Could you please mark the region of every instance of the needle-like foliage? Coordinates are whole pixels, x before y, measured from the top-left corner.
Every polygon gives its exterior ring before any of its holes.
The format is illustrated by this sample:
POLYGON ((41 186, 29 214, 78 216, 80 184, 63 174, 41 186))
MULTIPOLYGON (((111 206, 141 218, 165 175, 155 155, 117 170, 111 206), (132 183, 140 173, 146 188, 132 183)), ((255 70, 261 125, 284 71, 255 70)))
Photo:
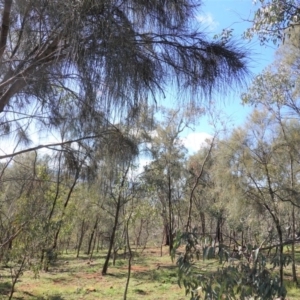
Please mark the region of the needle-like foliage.
POLYGON ((211 42, 204 33, 193 29, 196 22, 194 15, 201 1, 197 5, 191 0, 131 0, 125 1, 109 0, 0 0, 0 7, 2 27, 0 37, 0 106, 2 130, 10 132, 9 119, 17 120, 34 117, 47 125, 59 125, 61 120, 65 121, 67 115, 62 107, 66 104, 66 94, 71 100, 77 114, 71 115, 84 123, 90 121, 95 110, 99 112, 125 111, 137 105, 141 99, 156 99, 158 93, 164 94, 166 86, 172 86, 200 96, 210 95, 214 91, 224 91, 226 87, 241 83, 246 73, 246 52, 233 43, 215 40, 211 42))

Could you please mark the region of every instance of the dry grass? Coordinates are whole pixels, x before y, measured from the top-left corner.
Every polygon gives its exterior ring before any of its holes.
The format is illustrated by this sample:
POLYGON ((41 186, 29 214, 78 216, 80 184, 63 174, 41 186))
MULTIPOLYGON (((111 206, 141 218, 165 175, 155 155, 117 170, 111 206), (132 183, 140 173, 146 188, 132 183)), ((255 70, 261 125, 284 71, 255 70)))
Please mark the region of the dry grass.
MULTIPOLYGON (((116 265, 109 268, 108 275, 104 276, 101 275, 101 268, 104 261, 104 253, 98 253, 91 263, 84 254, 79 258, 74 258, 75 254, 64 255, 49 270, 49 272, 40 272, 37 279, 34 278, 34 273, 30 271, 26 271, 17 283, 13 299, 59 300, 66 299, 84 299, 88 300, 97 299, 123 299, 127 275, 127 259, 122 258, 116 261, 116 265)), ((162 258, 160 255, 160 248, 149 248, 144 251, 144 253, 136 256, 133 261, 131 277, 127 300, 141 298, 146 299, 188 299, 185 295, 185 291, 177 286, 177 274, 173 264, 168 254, 168 249, 164 247, 162 258)), ((10 284, 8 271, 2 270, 6 274, 1 277, 0 288, 0 299, 6 299, 10 284)))
MULTIPOLYGON (((96 253, 94 259, 90 262, 85 254, 79 258, 75 258, 75 253, 61 255, 60 259, 54 265, 50 267, 49 272, 40 272, 39 277, 35 279, 33 272, 27 271, 22 275, 17 283, 13 299, 53 300, 82 299, 88 300, 99 299, 123 299, 125 286, 127 277, 127 258, 121 257, 117 260, 115 266, 110 265, 107 276, 101 276, 101 268, 103 264, 105 253, 96 253)), ((180 289, 177 283, 177 271, 168 254, 168 247, 163 248, 163 257, 160 256, 160 248, 148 248, 142 253, 137 253, 133 260, 131 277, 127 300, 141 299, 146 300, 170 300, 176 299, 180 300, 190 299, 185 294, 184 289, 180 289)), ((8 269, 0 269, 0 299, 7 299, 11 284, 8 269)), ((300 290, 294 286, 291 280, 291 269, 290 266, 285 269, 285 274, 288 290, 288 299, 293 300, 300 299, 300 290)), ((204 261, 200 260, 199 265, 203 272, 216 271, 219 262, 213 260, 208 260, 204 261)))

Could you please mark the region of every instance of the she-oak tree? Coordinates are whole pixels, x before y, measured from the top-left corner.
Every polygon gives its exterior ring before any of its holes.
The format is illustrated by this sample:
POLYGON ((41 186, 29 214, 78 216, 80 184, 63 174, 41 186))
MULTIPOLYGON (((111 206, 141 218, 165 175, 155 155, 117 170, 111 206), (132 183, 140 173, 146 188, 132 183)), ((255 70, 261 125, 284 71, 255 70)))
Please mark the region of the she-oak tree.
MULTIPOLYGON (((104 112, 109 114, 119 108, 122 113, 132 110, 138 106, 140 99, 151 98, 155 99, 157 92, 163 93, 167 84, 174 84, 179 88, 200 95, 207 95, 216 90, 222 91, 229 85, 241 83, 247 71, 246 64, 246 52, 230 41, 209 41, 204 33, 193 29, 195 21, 194 14, 199 5, 190 0, 143 1, 139 0, 124 1, 110 0, 0 0, 1 20, 0 49, 0 120, 2 133, 8 134, 17 129, 26 137, 26 124, 34 119, 43 127, 58 126, 68 118, 75 118, 83 125, 104 112), (76 108, 69 116, 62 108, 66 103, 76 108)), ((87 126, 82 136, 93 133, 94 126, 87 126)))

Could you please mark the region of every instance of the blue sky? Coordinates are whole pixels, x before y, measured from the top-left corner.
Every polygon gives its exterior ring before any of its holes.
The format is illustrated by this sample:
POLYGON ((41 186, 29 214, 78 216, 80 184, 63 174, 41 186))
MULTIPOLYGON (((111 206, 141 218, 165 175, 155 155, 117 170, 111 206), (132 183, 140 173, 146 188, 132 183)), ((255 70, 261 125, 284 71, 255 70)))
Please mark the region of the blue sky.
MULTIPOLYGON (((234 40, 244 45, 251 50, 250 60, 250 64, 249 68, 252 75, 247 83, 251 83, 251 78, 257 75, 268 65, 272 63, 276 47, 273 45, 265 46, 261 46, 257 40, 247 41, 243 40, 242 36, 244 31, 251 26, 250 20, 258 6, 253 4, 253 0, 204 0, 196 18, 202 28, 207 32, 209 32, 211 37, 222 32, 222 30, 232 28, 234 40)), ((223 120, 229 128, 236 127, 243 124, 253 108, 241 105, 241 101, 239 96, 242 91, 240 90, 232 93, 226 96, 218 95, 213 100, 217 109, 222 116, 219 120, 223 120)), ((195 127, 195 131, 185 131, 184 134, 185 145, 189 148, 190 152, 194 152, 198 149, 204 138, 207 138, 207 133, 214 134, 214 127, 210 125, 207 118, 201 118, 198 126, 195 127)), ((217 125, 219 129, 222 125, 217 125)))
MULTIPOLYGON (((233 28, 233 36, 236 41, 241 43, 250 49, 250 64, 249 68, 253 76, 258 74, 268 65, 273 62, 274 53, 276 49, 274 45, 265 46, 261 46, 257 40, 247 41, 243 39, 243 33, 247 28, 251 27, 251 23, 249 22, 258 6, 253 4, 254 1, 250 0, 205 0, 203 4, 201 11, 199 11, 198 19, 212 36, 220 32, 224 29, 233 28)), ((243 107, 240 103, 239 95, 241 91, 237 91, 237 93, 229 95, 229 97, 223 101, 217 101, 219 105, 222 109, 236 125, 242 124, 251 110, 249 107, 243 107)))

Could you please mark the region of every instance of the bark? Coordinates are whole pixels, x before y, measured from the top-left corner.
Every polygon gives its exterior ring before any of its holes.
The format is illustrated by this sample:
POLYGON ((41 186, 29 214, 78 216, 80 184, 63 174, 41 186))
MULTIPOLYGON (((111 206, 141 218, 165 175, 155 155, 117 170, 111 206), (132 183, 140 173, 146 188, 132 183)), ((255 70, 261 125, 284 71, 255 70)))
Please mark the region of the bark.
POLYGON ((8 34, 9 31, 10 17, 12 2, 12 0, 5 0, 4 5, 4 7, 2 17, 2 24, 0 42, 0 60, 2 57, 6 47, 8 34))
POLYGON ((202 232, 202 236, 205 237, 206 233, 206 220, 204 212, 200 212, 201 228, 202 232))
POLYGON ((129 236, 129 229, 128 231, 129 223, 129 219, 127 220, 126 229, 126 236, 128 252, 129 252, 128 265, 127 279, 125 288, 124 295, 123 299, 126 300, 127 298, 127 294, 130 280, 131 274, 131 267, 133 255, 130 245, 129 236))
POLYGON ((140 241, 143 227, 143 223, 144 223, 143 219, 141 219, 139 227, 139 229, 136 239, 136 245, 137 247, 140 246, 140 241))
POLYGON ((105 261, 102 270, 102 274, 103 276, 107 274, 108 266, 114 243, 115 239, 115 237, 118 225, 118 221, 120 212, 121 203, 120 197, 119 197, 116 209, 115 216, 114 225, 112 231, 112 233, 110 239, 109 246, 105 261))
POLYGON ((275 215, 267 204, 264 205, 269 212, 275 224, 279 240, 279 246, 278 244, 279 252, 279 264, 280 282, 280 286, 283 286, 283 237, 282 230, 280 224, 280 222, 276 215, 275 215))
POLYGON ((96 244, 97 240, 97 235, 94 235, 93 243, 90 254, 89 260, 91 261, 92 259, 96 244))
POLYGON ((293 205, 292 210, 292 272, 293 280, 298 286, 298 282, 296 270, 295 252, 295 237, 296 233, 295 226, 295 208, 293 205))
POLYGON ((223 220, 222 216, 219 216, 217 219, 216 234, 215 241, 219 243, 219 244, 223 242, 223 237, 222 228, 223 220))
POLYGON ((92 247, 92 243, 94 239, 94 237, 98 224, 99 218, 97 217, 92 231, 90 237, 89 241, 88 246, 87 254, 89 255, 91 251, 92 247))
POLYGON ((171 254, 173 247, 173 214, 172 195, 172 190, 171 179, 171 175, 169 169, 168 170, 168 213, 169 211, 168 218, 168 232, 167 237, 169 240, 169 244, 168 242, 169 248, 169 254, 171 254))
POLYGON ((12 282, 12 284, 10 294, 8 299, 10 300, 13 299, 13 295, 15 290, 15 286, 20 276, 22 275, 25 264, 26 259, 26 255, 25 254, 21 262, 19 267, 16 272, 13 272, 13 270, 11 270, 12 282))
POLYGON ((78 259, 79 255, 81 248, 82 243, 86 229, 85 231, 85 220, 82 220, 81 229, 79 240, 78 242, 77 253, 76 257, 77 257, 78 259))
POLYGON ((107 274, 108 266, 113 247, 115 241, 115 237, 119 221, 119 215, 121 211, 122 203, 122 189, 124 186, 128 171, 129 171, 129 164, 124 174, 121 182, 120 189, 117 200, 117 204, 116 209, 114 223, 112 230, 112 233, 110 239, 108 251, 102 270, 102 274, 103 276, 107 274))

